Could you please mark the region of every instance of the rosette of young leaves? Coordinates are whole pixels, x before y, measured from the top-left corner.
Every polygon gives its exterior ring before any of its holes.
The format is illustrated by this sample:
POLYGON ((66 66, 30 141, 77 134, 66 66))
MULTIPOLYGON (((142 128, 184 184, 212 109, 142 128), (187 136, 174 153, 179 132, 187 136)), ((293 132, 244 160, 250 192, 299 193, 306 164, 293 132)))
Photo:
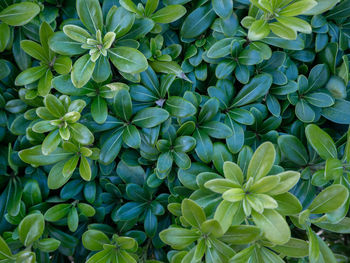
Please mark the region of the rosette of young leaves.
POLYGON ((187 170, 191 165, 191 160, 187 153, 191 151, 195 148, 196 141, 193 137, 189 136, 176 136, 175 130, 173 126, 170 126, 166 132, 167 136, 157 141, 156 146, 160 154, 157 160, 157 163, 155 171, 159 179, 163 179, 169 174, 172 169, 174 161, 179 168, 187 170))
POLYGON ((183 47, 179 44, 174 44, 170 45, 163 49, 164 41, 164 37, 159 34, 154 37, 155 38, 151 38, 150 37, 148 49, 149 47, 150 56, 148 60, 153 62, 156 61, 171 62, 168 64, 174 64, 173 60, 177 58, 181 53, 183 47))
POLYGON ((184 73, 182 68, 175 60, 181 53, 183 47, 179 44, 173 44, 166 46, 168 47, 163 48, 164 42, 164 37, 161 35, 157 35, 156 37, 152 38, 148 41, 142 43, 143 49, 145 54, 149 61, 150 65, 155 72, 169 74, 177 76, 177 77, 185 80, 190 81, 184 73))
POLYGON ((103 164, 108 164, 112 162, 118 154, 121 148, 123 142, 131 148, 138 149, 141 145, 141 137, 142 131, 139 129, 147 129, 156 127, 168 119, 169 114, 166 110, 156 107, 150 107, 142 109, 136 112, 133 111, 133 107, 130 95, 127 89, 121 89, 114 98, 113 107, 113 113, 117 116, 119 124, 117 128, 111 133, 107 134, 104 138, 105 140, 101 147, 100 160, 103 164))
POLYGON ((13 27, 18 26, 22 26, 30 22, 34 17, 38 15, 40 11, 40 7, 38 4, 30 2, 23 2, 10 4, 8 0, 4 5, 0 5, 0 21, 2 22, 0 25, 0 52, 2 52, 6 49, 11 47, 12 45, 11 35, 13 34, 13 27))
POLYGON ((51 153, 64 141, 67 141, 71 139, 75 140, 78 144, 87 145, 92 144, 95 138, 88 128, 78 122, 80 118, 81 114, 80 114, 86 105, 85 101, 79 99, 72 101, 67 95, 61 95, 58 99, 55 95, 47 94, 43 100, 45 107, 37 107, 36 112, 37 116, 42 120, 35 123, 34 124, 31 129, 37 133, 49 133, 42 142, 42 152, 45 156, 51 153))
POLYGON ((38 253, 40 252, 49 258, 49 253, 55 251, 60 245, 60 241, 54 238, 49 238, 45 232, 45 225, 44 216, 38 211, 34 211, 30 214, 29 214, 22 219, 16 229, 17 233, 7 240, 5 241, 0 235, 0 260, 3 260, 5 262, 28 262, 32 263, 37 262, 36 259, 38 253), (6 241, 11 243, 11 247, 16 247, 16 254, 12 254, 12 251, 6 243, 6 241))
POLYGON ((258 0, 252 0, 251 2, 252 6, 249 11, 248 16, 244 18, 241 22, 244 27, 249 28, 248 37, 251 41, 255 41, 267 38, 271 31, 276 35, 282 38, 293 40, 297 38, 297 32, 300 32, 310 34, 312 30, 310 24, 301 18, 295 17, 305 13, 317 5, 317 2, 313 0, 300 0, 296 1, 288 0, 287 1, 281 0, 274 1, 258 0))
POLYGON ((159 4, 159 0, 147 0, 145 6, 140 3, 136 6, 136 4, 131 0, 120 0, 119 3, 127 10, 131 12, 136 14, 137 17, 145 18, 150 19, 154 22, 154 26, 151 32, 154 33, 160 33, 162 29, 161 24, 168 24, 173 22, 179 19, 186 14, 186 8, 181 5, 167 5, 163 7, 158 9, 159 4))
POLYGON ((71 232, 75 232, 79 225, 79 220, 83 217, 90 217, 94 216, 96 211, 91 205, 79 201, 75 201, 70 204, 65 203, 57 204, 53 206, 46 211, 44 215, 45 221, 55 223, 66 225, 71 232))
POLYGON ((39 33, 41 45, 31 40, 21 40, 21 48, 29 55, 35 59, 40 61, 40 66, 31 67, 23 71, 16 77, 15 84, 19 86, 22 86, 34 83, 34 82, 38 81, 37 85, 37 89, 31 89, 27 92, 25 96, 30 99, 34 98, 38 95, 42 96, 46 96, 50 91, 52 86, 53 72, 54 71, 61 75, 69 73, 71 69, 72 65, 71 59, 67 56, 60 56, 54 53, 50 48, 48 44, 48 40, 50 36, 54 33, 50 25, 45 22, 40 25, 39 33))
POLYGON ((147 61, 143 54, 135 48, 129 46, 128 42, 133 42, 133 46, 138 47, 138 43, 133 40, 124 39, 124 45, 122 41, 115 41, 126 35, 132 27, 135 21, 135 15, 129 12, 122 7, 112 7, 104 19, 100 4, 98 0, 90 0, 86 1, 78 0, 76 3, 76 7, 79 17, 86 28, 73 24, 66 24, 63 28, 63 32, 57 32, 50 38, 49 42, 51 49, 60 54, 65 55, 79 55, 86 54, 76 60, 73 66, 71 74, 71 79, 74 85, 78 88, 82 87, 92 78, 97 82, 103 82, 111 75, 110 60, 121 73, 128 74, 134 74, 144 71, 148 66, 147 61), (112 47, 114 42, 116 42, 116 47, 112 47), (84 53, 88 50, 88 54, 84 53))
POLYGON ((89 250, 98 253, 90 254, 86 262, 88 263, 107 262, 133 263, 137 263, 138 258, 135 252, 136 252, 138 248, 138 244, 135 239, 129 237, 119 236, 117 234, 113 234, 111 239, 103 232, 99 230, 92 229, 85 232, 82 237, 82 241, 85 248, 89 250))
POLYGON ((217 220, 213 219, 207 219, 203 209, 195 202, 189 199, 183 199, 181 206, 181 211, 182 215, 180 218, 183 227, 174 226, 162 231, 160 237, 164 243, 168 244, 173 248, 180 251, 173 254, 170 262, 178 262, 182 263, 189 262, 200 262, 204 259, 207 262, 229 262, 229 259, 235 255, 235 251, 229 245, 248 244, 259 239, 261 234, 260 230, 254 226, 243 225, 238 227, 232 227, 225 231, 222 228, 217 220))
POLYGON ((288 101, 293 105, 295 105, 295 114, 301 121, 306 122, 313 122, 319 120, 321 116, 322 112, 322 108, 326 108, 331 106, 336 102, 332 95, 328 90, 324 88, 327 83, 329 79, 329 71, 327 65, 323 64, 319 64, 310 70, 309 79, 302 75, 298 76, 298 91, 291 93, 287 94, 288 101))
POLYGON ((283 244, 289 241, 291 235, 289 227, 283 215, 292 213, 295 213, 295 207, 301 208, 299 201, 292 195, 288 192, 298 181, 301 175, 297 172, 289 171, 282 172, 275 175, 268 175, 275 161, 275 150, 272 143, 267 142, 259 146, 252 156, 245 175, 237 164, 230 162, 224 162, 224 175, 225 179, 219 177, 208 181, 203 185, 207 188, 222 195, 223 200, 219 205, 215 212, 214 218, 219 221, 223 229, 227 229, 232 223, 236 213, 241 214, 241 221, 246 217, 252 216, 252 220, 262 231, 266 239, 276 244, 283 244), (285 200, 290 200, 280 209, 279 204, 285 200))
POLYGON ((107 120, 108 114, 108 100, 113 99, 116 94, 119 90, 125 88, 129 88, 126 84, 119 82, 111 83, 102 85, 101 83, 94 82, 90 81, 84 88, 84 90, 89 90, 85 96, 92 97, 92 100, 90 109, 91 115, 94 121, 99 124, 103 124, 107 120))
POLYGON ((218 111, 220 105, 219 100, 215 98, 211 98, 201 105, 200 104, 201 97, 192 92, 185 92, 184 99, 190 101, 193 105, 199 109, 197 115, 186 118, 181 119, 181 124, 180 131, 177 133, 184 135, 191 135, 196 139, 196 144, 195 151, 201 161, 205 163, 209 163, 212 159, 213 153, 213 143, 211 138, 220 139, 224 139, 228 138, 232 135, 232 131, 229 126, 220 121, 221 117, 218 111))
POLYGON ((130 85, 130 95, 133 101, 134 101, 135 107, 142 108, 146 106, 157 106, 164 107, 164 109, 168 111, 171 116, 179 118, 183 118, 191 116, 196 113, 196 108, 189 101, 184 98, 180 96, 172 96, 172 91, 176 88, 172 88, 175 79, 175 75, 161 75, 160 80, 154 71, 150 66, 147 70, 141 73, 141 82, 143 85, 138 84, 130 85))
POLYGON ((206 56, 210 59, 221 59, 216 67, 215 74, 218 79, 226 78, 228 76, 234 71, 235 76, 238 81, 244 84, 248 83, 251 74, 249 68, 251 66, 261 63, 265 59, 269 59, 264 53, 270 48, 265 44, 261 43, 259 44, 261 49, 258 49, 256 45, 251 44, 245 47, 246 40, 236 37, 229 38, 224 38, 218 41, 212 45, 206 53, 206 56))
POLYGON ((158 217, 165 213, 164 207, 167 201, 169 195, 164 193, 157 196, 155 190, 150 188, 146 184, 143 188, 139 185, 132 183, 126 184, 126 191, 127 199, 131 200, 112 212, 112 220, 119 223, 123 221, 128 224, 135 224, 142 221, 144 230, 148 237, 154 238, 157 233, 158 229, 159 221, 158 217))

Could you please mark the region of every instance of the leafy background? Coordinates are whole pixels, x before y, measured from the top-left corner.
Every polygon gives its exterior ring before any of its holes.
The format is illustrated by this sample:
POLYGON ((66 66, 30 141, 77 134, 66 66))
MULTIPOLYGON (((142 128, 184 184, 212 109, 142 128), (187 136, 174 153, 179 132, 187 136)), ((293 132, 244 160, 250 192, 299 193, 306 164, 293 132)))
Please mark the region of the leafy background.
POLYGON ((2 0, 0 7, 0 262, 169 262, 174 263, 217 262, 307 262, 316 263, 349 262, 350 204, 349 192, 350 132, 349 62, 350 0, 139 0, 31 0, 2 0))

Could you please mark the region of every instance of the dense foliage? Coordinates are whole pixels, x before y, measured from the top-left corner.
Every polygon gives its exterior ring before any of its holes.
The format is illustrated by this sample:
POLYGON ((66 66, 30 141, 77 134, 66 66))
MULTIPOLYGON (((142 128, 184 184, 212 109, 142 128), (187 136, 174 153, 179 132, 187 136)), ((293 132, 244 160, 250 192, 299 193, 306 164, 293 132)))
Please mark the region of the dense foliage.
POLYGON ((143 263, 278 263, 282 262, 315 263, 350 262, 350 180, 350 87, 349 83, 350 33, 350 0, 26 0, 0 0, 0 263, 38 262, 143 263))

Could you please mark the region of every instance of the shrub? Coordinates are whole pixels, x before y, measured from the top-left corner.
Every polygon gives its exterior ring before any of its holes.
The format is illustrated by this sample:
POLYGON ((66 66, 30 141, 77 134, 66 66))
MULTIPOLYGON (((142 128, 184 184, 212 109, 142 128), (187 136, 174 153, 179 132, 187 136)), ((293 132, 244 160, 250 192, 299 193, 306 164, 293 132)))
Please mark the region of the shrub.
POLYGON ((349 262, 350 207, 350 98, 349 94, 350 0, 102 0, 5 0, 0 3, 0 262, 175 263, 247 263, 295 262, 326 263, 349 262))

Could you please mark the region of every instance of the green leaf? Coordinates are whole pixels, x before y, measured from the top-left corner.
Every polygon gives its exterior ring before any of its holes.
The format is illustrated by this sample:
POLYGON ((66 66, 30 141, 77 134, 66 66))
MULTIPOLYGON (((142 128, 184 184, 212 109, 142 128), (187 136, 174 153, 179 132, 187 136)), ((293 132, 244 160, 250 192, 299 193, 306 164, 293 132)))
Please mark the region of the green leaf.
POLYGON ((129 202, 119 208, 116 214, 115 219, 124 221, 127 220, 137 219, 142 212, 144 211, 144 208, 145 204, 143 203, 133 202, 129 202))
POLYGON ((303 20, 299 18, 293 17, 285 17, 281 16, 276 18, 278 22, 285 26, 286 27, 293 29, 294 31, 298 31, 303 33, 310 34, 312 31, 310 24, 303 20))
POLYGON ((199 234, 197 234, 195 230, 192 230, 180 228, 177 228, 173 227, 175 228, 170 228, 162 231, 159 235, 161 240, 165 243, 170 245, 171 246, 175 249, 180 249, 178 250, 185 248, 191 244, 199 238, 199 234))
POLYGON ((324 172, 324 176, 326 180, 337 180, 342 177, 343 173, 343 163, 339 160, 334 158, 330 158, 326 160, 325 170, 324 172))
POLYGON ((350 102, 349 102, 345 100, 336 100, 334 105, 330 107, 324 108, 322 110, 321 114, 327 119, 333 122, 340 124, 350 124, 350 113, 346 110, 350 107, 350 102))
POLYGON ((81 43, 77 42, 66 36, 64 32, 60 31, 59 32, 55 32, 49 39, 49 47, 56 53, 63 55, 69 56, 78 55, 83 53, 87 50, 81 48, 81 43))
POLYGON ((264 20, 257 20, 253 22, 248 31, 248 38, 252 41, 257 41, 263 39, 268 36, 270 32, 270 28, 268 23, 264 20))
POLYGON ((272 32, 278 36, 285 39, 290 40, 294 40, 297 38, 297 34, 296 31, 289 27, 287 27, 281 23, 279 22, 272 22, 274 23, 270 23, 269 26, 272 32))
POLYGON ((69 130, 70 128, 71 135, 75 140, 84 145, 88 145, 93 143, 94 139, 94 137, 90 130, 85 126, 79 123, 74 123, 69 125, 69 130))
POLYGON ((224 234, 222 229, 218 221, 214 219, 211 219, 204 221, 201 226, 201 231, 205 234, 209 234, 209 235, 214 237, 215 238, 220 237, 224 234))
POLYGON ((207 4, 197 8, 188 15, 182 25, 180 33, 182 37, 187 38, 189 39, 194 38, 200 35, 207 30, 213 22, 216 16, 216 15, 210 4, 207 4))
POLYGON ((98 0, 77 0, 76 5, 76 9, 79 17, 82 22, 89 31, 94 34, 99 30, 102 31, 103 29, 103 19, 102 10, 100 6, 100 4, 98 0))
POLYGON ((314 124, 310 124, 306 127, 305 132, 308 141, 314 149, 319 155, 322 159, 326 160, 329 158, 337 158, 337 149, 331 137, 325 132, 316 125, 314 124))
POLYGON ((152 15, 151 14, 155 11, 156 11, 157 8, 159 4, 159 0, 151 0, 147 1, 147 2, 145 6, 145 12, 146 16, 152 15))
POLYGON ((173 149, 177 152, 188 152, 192 150, 195 146, 196 142, 194 138, 190 136, 181 136, 177 138, 176 139, 174 143, 173 149))
POLYGON ((342 185, 335 184, 326 188, 317 195, 312 202, 308 208, 309 209, 311 213, 318 214, 331 212, 337 209, 343 205, 346 201, 349 195, 347 188, 342 185))
MULTIPOLYGON (((117 254, 116 253, 113 249, 105 249, 95 254, 89 258, 86 262, 87 263, 92 263, 105 262, 110 262, 116 258, 118 258, 117 254)), ((123 259, 121 258, 117 260, 120 261, 118 260, 122 261, 123 259)), ((133 261, 129 261, 133 263, 135 262, 133 261)))
POLYGON ((141 110, 136 113, 132 120, 133 124, 142 128, 151 128, 156 126, 168 119, 169 115, 169 114, 166 110, 158 108, 153 107, 149 107, 141 110))
POLYGON ((46 56, 46 53, 42 46, 35 42, 30 40, 23 40, 20 45, 23 50, 32 57, 40 61, 49 62, 49 57, 46 56))
POLYGON ((311 9, 317 5, 317 2, 313 0, 302 0, 295 2, 282 9, 279 13, 279 15, 288 17, 297 16, 302 14, 311 9))
POLYGON ((60 246, 61 242, 59 240, 52 238, 43 238, 45 239, 40 239, 36 244, 40 250, 40 251, 47 252, 52 252, 56 250, 60 246))
POLYGON ((24 218, 22 220, 18 227, 18 233, 20 241, 25 245, 23 246, 28 246, 32 244, 32 243, 40 238, 44 231, 45 224, 44 220, 44 216, 40 213, 36 213, 34 214, 28 215, 24 218))
POLYGON ((332 106, 334 104, 334 100, 331 96, 326 93, 320 92, 313 92, 315 93, 310 93, 305 95, 305 100, 311 104, 317 107, 323 108, 332 106))
POLYGON ((79 156, 77 155, 75 155, 66 162, 65 163, 62 171, 63 175, 63 176, 68 177, 73 174, 73 173, 77 166, 79 160, 79 156))
POLYGON ((137 14, 142 15, 141 11, 139 11, 137 7, 133 2, 132 0, 120 0, 119 2, 122 7, 131 12, 133 12, 137 14))
POLYGON ((258 227, 249 225, 241 225, 239 226, 231 226, 220 239, 220 240, 230 244, 239 245, 248 244, 253 242, 259 239, 261 235, 261 231, 258 227))
POLYGON ((42 144, 42 151, 43 155, 47 155, 51 153, 56 150, 58 146, 61 142, 62 140, 58 130, 57 129, 53 131, 52 131, 47 135, 42 144))
POLYGON ((182 214, 188 223, 194 227, 199 228, 206 219, 206 217, 203 209, 195 202, 189 199, 185 199, 182 201, 181 208, 182 214))
MULTIPOLYGON (((109 32, 113 32, 117 35, 116 36, 117 39, 128 33, 134 23, 135 19, 135 14, 131 13, 125 9, 123 8, 117 8, 116 6, 112 6, 112 8, 110 9, 106 18, 106 30, 109 32)), ((149 0, 147 3, 150 2, 149 0)))
POLYGON ((277 174, 276 177, 279 177, 279 183, 273 189, 269 191, 269 195, 275 195, 284 193, 288 191, 298 182, 300 178, 300 174, 298 172, 292 171, 286 171, 277 174))
POLYGON ((326 221, 320 222, 315 222, 314 224, 323 229, 333 232, 338 233, 349 234, 350 232, 350 218, 348 217, 346 217, 339 222, 335 224, 334 223, 330 223, 326 221))
POLYGON ((91 114, 95 122, 99 124, 103 124, 106 120, 108 115, 108 109, 107 104, 105 99, 100 96, 96 96, 93 100, 91 106, 91 114))
POLYGON ((132 105, 131 98, 129 92, 125 89, 121 89, 114 98, 113 107, 114 105, 114 110, 117 116, 118 117, 126 122, 128 122, 130 119, 132 115, 132 105))
POLYGON ((233 6, 233 1, 231 0, 212 0, 212 4, 213 8, 217 15, 223 18, 226 18, 232 14, 233 6))
POLYGON ((239 188, 232 188, 232 189, 225 191, 222 196, 223 199, 230 202, 237 202, 243 200, 245 197, 245 193, 243 189, 239 188))
POLYGON ((240 90, 233 101, 232 107, 237 107, 245 105, 253 102, 262 97, 267 93, 270 88, 272 83, 272 79, 271 75, 267 74, 259 74, 261 75, 256 75, 253 79, 240 90))
POLYGON ((301 239, 294 238, 290 238, 290 240, 286 243, 282 245, 274 245, 272 249, 284 255, 295 258, 302 258, 307 256, 308 254, 308 248, 309 246, 307 242, 301 239))
POLYGON ((183 16, 184 16, 186 12, 186 8, 180 5, 169 5, 160 9, 156 12, 150 16, 153 21, 157 23, 167 23, 165 24, 171 23, 177 20, 183 16))
POLYGON ((86 157, 82 156, 80 158, 79 172, 82 178, 86 181, 90 181, 91 179, 91 168, 89 163, 86 157))
POLYGON ((9 187, 9 193, 11 196, 10 200, 8 200, 7 208, 8 214, 12 216, 15 216, 19 215, 21 206, 21 201, 23 193, 22 185, 20 181, 15 179, 13 179, 11 180, 8 187, 9 187))
POLYGON ((294 215, 300 213, 302 210, 302 206, 299 201, 295 196, 288 192, 285 193, 273 196, 278 205, 276 211, 283 215, 294 215))
POLYGON ((305 166, 308 162, 308 154, 305 148, 301 142, 298 138, 292 135, 283 135, 278 138, 278 145, 285 158, 300 166, 305 166))
POLYGON ((239 185, 241 185, 242 184, 244 179, 243 177, 243 173, 241 169, 237 164, 232 162, 227 161, 225 162, 224 163, 223 170, 225 178, 230 180, 234 182, 239 185))
MULTIPOLYGON (((333 103, 328 106, 332 106, 334 103, 334 102, 333 98, 337 99, 345 99, 347 95, 346 90, 346 86, 343 79, 337 76, 331 76, 331 77, 327 83, 326 85, 326 89, 331 93, 332 97, 333 103)), ((324 94, 326 93, 322 93, 320 94, 324 94)), ((331 95, 326 94, 329 96, 331 95)))
POLYGON ((71 39, 78 42, 82 43, 86 43, 88 38, 92 38, 90 34, 84 29, 78 26, 74 25, 65 25, 63 28, 63 32, 71 39))
POLYGON ((123 142, 129 146, 129 147, 134 148, 136 149, 140 147, 141 143, 141 139, 140 134, 137 128, 133 125, 128 125, 124 128, 123 135, 123 142))
POLYGON ((259 194, 268 192, 276 187, 280 180, 278 176, 267 176, 260 179, 253 183, 253 184, 249 190, 254 193, 258 193, 259 194))
POLYGON ((46 65, 41 65, 43 66, 40 66, 29 68, 23 71, 17 76, 15 81, 15 85, 19 86, 23 86, 34 82, 41 78, 44 75, 48 68, 46 65))
POLYGON ((238 58, 238 62, 243 65, 249 65, 247 66, 258 64, 262 62, 263 61, 263 57, 262 59, 260 52, 254 49, 245 49, 239 54, 238 58))
POLYGON ((71 74, 71 78, 72 82, 76 88, 80 88, 84 86, 90 79, 93 73, 95 66, 95 62, 91 62, 90 55, 86 54, 78 59, 74 64, 72 70, 71 74))
POLYGON ((65 115, 66 111, 63 104, 62 103, 57 97, 51 94, 48 94, 44 99, 44 104, 49 113, 53 115, 54 117, 59 118, 63 117, 65 115))
POLYGON ((58 204, 50 208, 45 212, 44 217, 46 221, 53 222, 57 221, 63 218, 68 214, 71 209, 72 205, 70 204, 58 204))
POLYGON ((210 48, 207 53, 207 56, 210 58, 221 58, 226 56, 230 54, 231 52, 232 43, 235 41, 233 38, 225 38, 218 41, 213 45, 210 48))
POLYGON ((198 156, 202 162, 203 161, 204 163, 208 163, 212 161, 213 149, 213 145, 211 141, 209 136, 203 131, 201 131, 197 129, 194 133, 193 136, 196 140, 196 146, 195 151, 198 156))
POLYGON ((0 12, 0 20, 5 23, 12 26, 21 26, 26 24, 32 20, 40 11, 40 8, 37 4, 29 2, 24 2, 20 3, 14 4, 8 6, 0 12))
POLYGON ((304 12, 305 15, 316 15, 321 14, 327 11, 328 10, 332 9, 340 0, 317 0, 317 5, 316 5, 311 9, 304 12))
POLYGON ((204 185, 204 186, 212 191, 216 192, 221 194, 226 192, 227 191, 233 189, 231 188, 236 188, 240 190, 235 190, 236 193, 237 191, 240 195, 242 192, 242 191, 239 184, 237 184, 234 182, 228 179, 224 179, 218 178, 219 179, 214 179, 207 181, 204 185))
POLYGON ((195 114, 197 110, 196 109, 190 102, 181 97, 175 96, 171 96, 170 98, 166 100, 165 107, 164 107, 170 114, 171 115, 176 117, 183 118, 191 116, 195 114))
MULTIPOLYGON (((1 31, 0 38, 0 52, 3 52, 6 48, 9 42, 10 38, 10 28, 7 24, 3 23, 1 23, 0 26, 0 33, 1 31)), ((2 72, 0 76, 0 80, 1 79, 7 76, 10 72, 7 73, 5 72, 9 70, 5 63, 1 63, 2 65, 2 72)), ((4 62, 3 60, 2 62, 4 62)))
POLYGON ((38 94, 41 96, 45 96, 50 92, 52 85, 53 74, 52 73, 50 69, 47 69, 46 73, 39 79, 38 88, 38 94))
POLYGON ((87 217, 91 217, 95 215, 96 212, 94 208, 90 205, 83 203, 78 203, 77 207, 81 213, 87 217))
POLYGON ((77 230, 79 221, 78 215, 76 207, 72 206, 67 216, 67 223, 68 227, 71 232, 75 232, 77 230))
POLYGON ((82 237, 82 241, 85 248, 92 251, 96 251, 103 250, 103 246, 104 244, 108 244, 110 243, 109 238, 101 231, 92 229, 85 232, 82 237))
POLYGON ((266 176, 271 169, 274 163, 276 152, 275 154, 275 149, 272 143, 268 142, 265 142, 257 148, 257 149, 254 153, 249 163, 248 169, 247 172, 247 180, 251 177, 255 179, 256 180, 258 180, 263 177, 266 176))
POLYGON ((19 152, 19 155, 22 161, 36 166, 53 164, 58 162, 69 158, 72 154, 71 152, 68 152, 59 147, 50 154, 45 156, 42 152, 41 147, 41 145, 37 145, 28 149, 23 150, 19 152))
POLYGON ((147 60, 143 54, 139 51, 133 48, 127 47, 121 47, 111 48, 108 51, 109 57, 116 68, 121 71, 127 73, 131 73, 133 74, 141 72, 147 69, 148 65, 147 60))
POLYGON ((102 145, 100 155, 100 162, 106 165, 109 164, 114 161, 114 160, 117 156, 121 148, 122 144, 122 137, 123 129, 119 129, 113 133, 102 145))
POLYGON ((215 98, 211 98, 203 105, 199 113, 198 118, 198 122, 200 123, 204 123, 210 121, 214 118, 217 113, 219 109, 219 101, 215 98))
POLYGON ((220 122, 216 121, 208 121, 210 122, 206 122, 200 125, 200 129, 210 136, 211 137, 220 139, 224 139, 229 137, 232 136, 232 132, 230 128, 226 125, 220 122))
POLYGON ((268 209, 264 209, 263 213, 259 214, 253 210, 252 215, 254 222, 262 231, 266 239, 267 239, 273 243, 278 245, 282 245, 288 242, 291 236, 290 230, 288 225, 284 218, 280 214, 274 210, 268 209))

